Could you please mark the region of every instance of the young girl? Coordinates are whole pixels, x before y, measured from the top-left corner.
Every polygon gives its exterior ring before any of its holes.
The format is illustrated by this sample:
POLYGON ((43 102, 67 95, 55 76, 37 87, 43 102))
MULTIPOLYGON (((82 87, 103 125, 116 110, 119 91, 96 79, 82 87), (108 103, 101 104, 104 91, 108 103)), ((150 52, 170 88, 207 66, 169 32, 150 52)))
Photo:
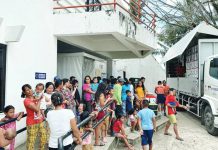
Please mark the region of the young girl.
MULTIPOLYGON (((93 146, 91 142, 92 142, 92 133, 90 133, 84 140, 83 138, 82 145, 82 150, 93 150, 93 146)), ((92 121, 89 121, 85 126, 83 129, 83 133, 88 132, 93 132, 94 131, 92 127, 92 121)))
MULTIPOLYGON (((97 77, 94 77, 93 79, 93 83, 91 85, 91 90, 94 92, 96 92, 98 88, 98 84, 99 85, 97 77)), ((92 94, 92 100, 96 99, 95 98, 95 94, 92 94)))
POLYGON ((125 132, 124 128, 123 123, 125 119, 123 115, 118 114, 117 117, 117 119, 114 124, 113 129, 113 130, 115 137, 120 138, 124 140, 125 144, 128 148, 129 150, 133 150, 133 146, 128 143, 127 136, 125 133, 125 132))
MULTIPOLYGON (((5 107, 4 110, 5 117, 0 120, 0 122, 4 122, 14 118, 18 118, 17 119, 18 122, 22 117, 24 113, 22 112, 21 112, 17 114, 15 114, 15 108, 11 105, 9 105, 5 107)), ((1 127, 5 130, 10 129, 12 129, 16 131, 16 123, 15 121, 7 124, 6 124, 3 126, 1 127)), ((9 147, 9 150, 14 150, 15 148, 14 149, 15 143, 15 139, 13 139, 9 147)))
MULTIPOLYGON (((142 82, 140 80, 135 90, 136 94, 136 97, 140 105, 140 108, 142 108, 142 101, 143 101, 145 97, 145 93, 142 86, 142 82)), ((137 107, 139 107, 138 105, 137 107)))
POLYGON ((137 111, 135 109, 131 109, 129 112, 128 116, 129 114, 129 116, 131 127, 131 132, 134 132, 135 129, 137 124, 137 111))

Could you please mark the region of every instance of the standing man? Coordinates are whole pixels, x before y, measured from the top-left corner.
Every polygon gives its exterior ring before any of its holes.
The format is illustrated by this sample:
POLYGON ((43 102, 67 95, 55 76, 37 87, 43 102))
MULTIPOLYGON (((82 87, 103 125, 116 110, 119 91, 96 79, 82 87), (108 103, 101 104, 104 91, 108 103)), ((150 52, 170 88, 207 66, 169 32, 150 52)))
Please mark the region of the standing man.
POLYGON ((164 92, 165 98, 168 94, 169 92, 169 88, 171 88, 167 85, 166 80, 163 80, 164 92))
POLYGON ((114 86, 114 97, 116 101, 116 106, 115 113, 116 117, 119 113, 120 114, 122 115, 123 114, 122 107, 122 101, 121 96, 122 90, 122 86, 124 82, 124 79, 120 78, 119 77, 118 81, 114 86))
POLYGON ((152 142, 153 132, 157 131, 156 130, 156 124, 155 115, 153 111, 154 110, 152 110, 148 108, 149 104, 149 102, 148 100, 144 100, 143 103, 143 109, 138 112, 138 118, 139 118, 138 120, 139 128, 141 136, 142 146, 143 150, 146 150, 146 146, 149 145, 149 150, 152 150, 152 142))
POLYGON ((158 84, 155 88, 155 92, 157 95, 157 100, 158 108, 158 112, 160 115, 165 114, 161 111, 164 111, 165 98, 164 91, 164 87, 161 81, 158 81, 158 84))
POLYGON ((174 131, 176 135, 176 139, 182 141, 184 140, 179 136, 177 125, 176 112, 176 107, 180 107, 185 109, 189 109, 186 106, 180 105, 176 99, 175 95, 176 91, 175 89, 171 88, 169 90, 169 94, 166 98, 166 103, 165 101, 166 109, 166 113, 169 120, 168 121, 165 128, 164 135, 167 135, 172 136, 172 134, 168 132, 168 130, 171 124, 173 124, 174 131))

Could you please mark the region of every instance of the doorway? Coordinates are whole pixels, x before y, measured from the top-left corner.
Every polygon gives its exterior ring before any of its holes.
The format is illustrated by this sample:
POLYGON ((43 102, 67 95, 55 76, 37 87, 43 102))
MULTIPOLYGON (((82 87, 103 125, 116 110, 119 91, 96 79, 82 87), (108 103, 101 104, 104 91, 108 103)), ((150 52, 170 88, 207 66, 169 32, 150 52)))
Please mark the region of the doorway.
POLYGON ((5 88, 6 72, 6 45, 0 44, 0 111, 3 111, 5 103, 5 88))

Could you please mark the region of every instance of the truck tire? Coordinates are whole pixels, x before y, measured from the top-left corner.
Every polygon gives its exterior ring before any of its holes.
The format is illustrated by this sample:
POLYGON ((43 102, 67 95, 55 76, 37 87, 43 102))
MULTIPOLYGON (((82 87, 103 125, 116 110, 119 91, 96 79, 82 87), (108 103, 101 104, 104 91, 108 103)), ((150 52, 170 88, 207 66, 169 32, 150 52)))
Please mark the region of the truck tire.
POLYGON ((214 125, 214 117, 212 113, 212 111, 210 107, 211 106, 207 106, 205 107, 204 116, 204 121, 206 129, 208 133, 214 136, 217 136, 218 134, 218 128, 215 128, 214 125))

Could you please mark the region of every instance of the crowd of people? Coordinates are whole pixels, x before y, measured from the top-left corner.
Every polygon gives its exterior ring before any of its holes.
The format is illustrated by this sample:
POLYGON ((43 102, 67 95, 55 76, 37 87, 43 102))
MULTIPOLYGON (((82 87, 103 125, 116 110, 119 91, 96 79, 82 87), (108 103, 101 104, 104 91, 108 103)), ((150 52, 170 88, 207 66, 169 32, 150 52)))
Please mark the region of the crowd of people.
MULTIPOLYGON (((141 135, 143 150, 145 150, 147 145, 149 145, 149 150, 152 150, 152 138, 153 134, 156 130, 155 112, 149 108, 149 102, 146 98, 149 94, 144 85, 145 79, 143 76, 137 83, 131 79, 124 79, 120 77, 115 78, 112 76, 108 79, 102 79, 98 77, 91 78, 90 76, 85 76, 83 85, 82 86, 82 96, 79 92, 79 82, 73 75, 70 79, 55 77, 53 82, 47 82, 45 85, 41 83, 37 84, 34 89, 28 84, 23 85, 21 97, 24 98, 24 104, 27 114, 26 122, 27 134, 26 150, 34 150, 37 134, 40 140, 39 150, 47 149, 54 150, 58 149, 58 138, 64 135, 71 129, 73 136, 69 136, 63 141, 64 149, 68 149, 74 141, 78 144, 82 144, 82 150, 92 150, 94 146, 104 146, 107 141, 108 133, 123 140, 128 149, 133 150, 134 148, 128 141, 128 140, 125 130, 126 125, 130 127, 131 132, 138 130, 141 135), (90 116, 93 118, 87 122, 84 126, 77 128, 77 124, 83 121, 90 116), (111 114, 93 130, 93 124, 103 119, 107 113, 111 114), (81 139, 81 135, 87 132, 92 132, 85 139, 81 139), (92 145, 92 137, 94 134, 95 140, 94 145, 92 145), (109 103, 110 103, 109 107, 102 109, 109 103)), ((169 119, 164 134, 167 135, 172 135, 167 131, 172 123, 176 134, 176 139, 183 140, 179 136, 176 123, 177 124, 175 115, 176 113, 176 107, 182 107, 186 109, 186 107, 181 105, 176 101, 175 94, 175 90, 169 88, 165 81, 158 81, 158 85, 154 88, 157 95, 158 114, 162 115, 166 114, 169 119)), ((8 150, 14 150, 14 138, 16 135, 16 122, 12 122, 0 127, 0 136, 1 140, 0 145, 0 150, 5 146, 10 144, 8 150)), ((11 105, 4 108, 5 117, 0 120, 2 122, 15 118, 19 121, 23 115, 23 112, 15 113, 15 108, 11 105)))

